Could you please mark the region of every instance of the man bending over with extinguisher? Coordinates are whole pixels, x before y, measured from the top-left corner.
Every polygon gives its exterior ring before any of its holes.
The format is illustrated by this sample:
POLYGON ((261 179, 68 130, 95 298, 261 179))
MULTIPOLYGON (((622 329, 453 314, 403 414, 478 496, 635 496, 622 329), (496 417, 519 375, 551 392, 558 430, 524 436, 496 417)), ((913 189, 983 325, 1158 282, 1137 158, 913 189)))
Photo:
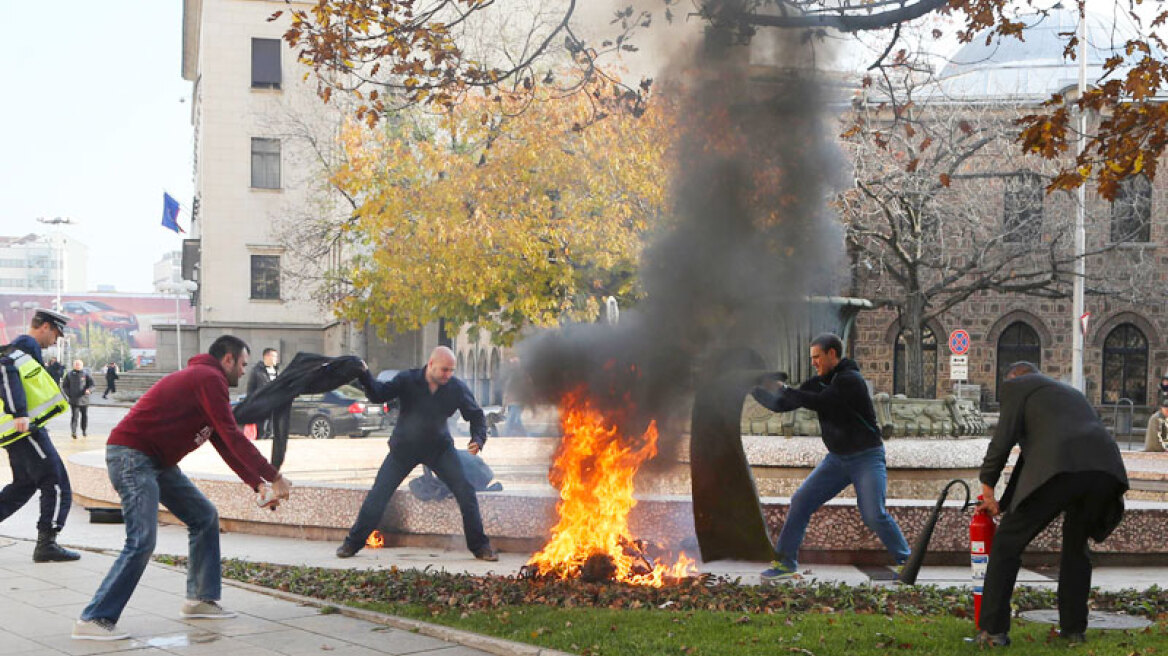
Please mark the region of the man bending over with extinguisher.
POLYGON ((1091 565, 1087 538, 1102 542, 1118 524, 1123 515, 1123 495, 1128 487, 1126 471, 1116 443, 1081 391, 1042 375, 1032 363, 1020 362, 1012 364, 1000 389, 1001 408, 999 424, 990 443, 979 474, 984 500, 980 508, 994 516, 1006 510, 995 535, 986 574, 977 642, 993 647, 1009 645, 1010 600, 1025 547, 1058 516, 1064 514, 1058 593, 1061 637, 1071 643, 1083 642, 1087 626, 1088 596, 1091 585, 1091 565), (1000 503, 995 497, 994 488, 1015 444, 1021 452, 1000 503))

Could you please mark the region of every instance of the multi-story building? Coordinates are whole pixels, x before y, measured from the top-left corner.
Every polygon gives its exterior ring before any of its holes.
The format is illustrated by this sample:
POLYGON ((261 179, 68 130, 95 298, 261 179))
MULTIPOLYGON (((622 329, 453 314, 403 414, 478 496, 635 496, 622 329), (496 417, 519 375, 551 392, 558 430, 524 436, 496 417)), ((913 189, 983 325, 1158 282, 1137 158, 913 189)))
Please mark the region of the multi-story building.
POLYGON ((39 292, 58 293, 85 292, 87 287, 88 248, 82 243, 60 232, 47 235, 30 234, 18 237, 0 236, 0 293, 10 292, 25 293, 39 292))
POLYGON ((193 84, 192 119, 195 149, 195 197, 192 203, 191 238, 184 242, 181 277, 199 284, 191 300, 196 305, 197 337, 191 340, 183 330, 183 352, 204 351, 217 336, 228 333, 244 338, 257 353, 268 346, 279 349, 287 360, 298 351, 363 355, 374 370, 417 366, 440 338, 437 325, 386 343, 363 326, 337 321, 323 304, 313 299, 320 290, 320 273, 342 258, 338 245, 308 257, 289 245, 300 222, 324 219, 331 202, 322 188, 326 177, 316 146, 330 148, 332 132, 339 129, 339 113, 318 99, 314 81, 282 38, 288 21, 268 21, 275 12, 288 10, 287 3, 262 0, 184 0, 182 75, 193 84))
POLYGON ((171 251, 163 255, 159 260, 154 263, 152 281, 154 292, 161 293, 167 290, 164 289, 167 283, 174 283, 182 280, 182 251, 171 251))

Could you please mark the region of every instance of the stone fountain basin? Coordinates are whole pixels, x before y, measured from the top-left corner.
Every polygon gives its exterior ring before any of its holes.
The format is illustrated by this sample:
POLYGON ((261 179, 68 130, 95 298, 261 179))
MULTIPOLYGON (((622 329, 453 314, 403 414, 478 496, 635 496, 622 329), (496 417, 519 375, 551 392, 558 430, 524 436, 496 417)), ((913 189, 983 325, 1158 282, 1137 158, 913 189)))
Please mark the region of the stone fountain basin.
MULTIPOLYGON (((217 507, 225 530, 340 541, 353 520, 388 449, 383 439, 293 440, 283 471, 295 483, 294 497, 275 512, 257 508, 252 494, 225 465, 213 448, 205 445, 184 460, 181 467, 217 507)), ((478 493, 485 527, 498 549, 535 551, 545 542, 555 521, 556 492, 546 483, 547 467, 557 445, 554 438, 495 438, 489 441, 483 456, 504 486, 504 491, 478 493)), ((953 477, 975 482, 987 438, 959 439, 890 439, 886 444, 890 481, 889 507, 911 543, 927 519, 940 489, 953 477)), ((676 462, 638 477, 638 504, 630 516, 630 528, 639 537, 674 545, 684 543, 693 536, 693 512, 689 497, 688 454, 684 439, 677 450, 676 462)), ((790 494, 825 452, 819 438, 746 437, 742 440, 760 492, 763 513, 771 530, 782 524, 790 494)), ((808 562, 881 562, 885 555, 879 541, 861 522, 853 499, 842 495, 815 514, 808 532, 803 559, 808 562)), ((380 525, 390 545, 462 546, 461 521, 455 501, 421 502, 403 487, 392 501, 380 525)), ((1168 543, 1157 538, 1168 518, 1168 503, 1129 500, 1129 513, 1112 539, 1095 548, 1104 554, 1122 555, 1129 560, 1168 563, 1168 543)), ((106 474, 103 450, 75 453, 67 463, 77 502, 87 507, 115 507, 119 502, 106 474)), ((968 559, 968 514, 960 510, 956 493, 938 523, 930 552, 943 559, 968 559)), ((1124 454, 1135 459, 1128 468, 1141 475, 1168 481, 1168 457, 1153 461, 1145 456, 1166 454, 1124 454)), ((1059 550, 1059 534, 1051 529, 1037 539, 1031 550, 1051 555, 1059 550)), ((267 455, 271 442, 261 441, 256 446, 267 455)))

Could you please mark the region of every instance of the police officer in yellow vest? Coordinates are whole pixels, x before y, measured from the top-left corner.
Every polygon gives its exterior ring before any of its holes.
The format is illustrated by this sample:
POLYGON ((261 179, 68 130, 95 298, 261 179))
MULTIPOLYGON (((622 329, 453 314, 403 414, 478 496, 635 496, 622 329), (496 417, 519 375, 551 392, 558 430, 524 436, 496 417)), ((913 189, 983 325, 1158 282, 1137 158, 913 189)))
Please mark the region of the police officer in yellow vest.
POLYGON ((56 535, 63 527, 71 506, 72 496, 68 477, 60 457, 42 425, 48 418, 68 408, 54 382, 50 387, 51 377, 44 369, 42 349, 54 345, 64 332, 69 317, 51 310, 39 309, 34 314, 28 334, 21 335, 0 351, 0 397, 4 413, 0 418, 0 443, 8 453, 14 480, 0 491, 0 521, 5 520, 28 502, 36 491, 40 491, 40 518, 37 524, 38 539, 33 556, 34 562, 47 562, 77 560, 81 555, 57 545, 56 535))

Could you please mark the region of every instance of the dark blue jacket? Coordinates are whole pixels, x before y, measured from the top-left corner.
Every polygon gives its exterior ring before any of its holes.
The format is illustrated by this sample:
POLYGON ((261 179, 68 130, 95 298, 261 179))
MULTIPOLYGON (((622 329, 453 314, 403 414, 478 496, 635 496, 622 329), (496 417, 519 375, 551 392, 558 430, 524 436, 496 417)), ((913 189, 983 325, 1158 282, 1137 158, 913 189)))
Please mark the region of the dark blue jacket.
POLYGON ((396 398, 400 400, 400 414, 390 439, 390 447, 407 449, 413 452, 454 445, 447 425, 447 420, 457 410, 470 425, 471 439, 482 447, 487 439, 487 428, 484 414, 467 385, 460 378, 452 377, 449 382, 431 393, 425 377, 425 368, 404 370, 387 382, 376 381, 367 369, 362 374, 360 380, 371 402, 384 403, 396 398))
MULTIPOLYGON (((20 377, 15 364, 11 358, 3 357, 0 361, 2 368, 0 372, 0 400, 8 412, 15 417, 27 417, 27 402, 23 386, 20 381, 20 377)), ((33 337, 23 333, 11 342, 11 346, 30 355, 43 366, 43 357, 41 347, 33 337)))
POLYGON ((825 375, 810 378, 798 388, 785 387, 776 395, 759 388, 754 389, 753 396, 761 405, 775 412, 787 412, 801 407, 816 411, 819 419, 823 441, 830 452, 839 455, 846 455, 882 445, 882 438, 867 385, 854 361, 844 357, 834 369, 825 375))

